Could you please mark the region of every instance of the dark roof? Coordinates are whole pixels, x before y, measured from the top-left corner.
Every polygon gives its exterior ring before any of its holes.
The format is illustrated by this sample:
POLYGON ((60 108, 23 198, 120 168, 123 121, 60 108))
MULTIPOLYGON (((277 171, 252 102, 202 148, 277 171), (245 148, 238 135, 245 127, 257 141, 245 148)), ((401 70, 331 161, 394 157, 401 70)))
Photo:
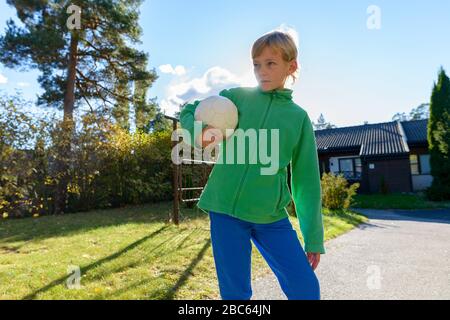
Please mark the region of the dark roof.
POLYGON ((401 122, 405 133, 406 134, 408 143, 427 142, 427 129, 428 119, 424 119, 422 120, 405 121, 401 122))
POLYGON ((403 121, 396 121, 338 128, 315 130, 315 135, 319 154, 334 151, 356 151, 361 156, 388 155, 397 155, 409 153, 409 142, 420 143, 427 143, 426 135, 427 119, 423 120, 403 121))

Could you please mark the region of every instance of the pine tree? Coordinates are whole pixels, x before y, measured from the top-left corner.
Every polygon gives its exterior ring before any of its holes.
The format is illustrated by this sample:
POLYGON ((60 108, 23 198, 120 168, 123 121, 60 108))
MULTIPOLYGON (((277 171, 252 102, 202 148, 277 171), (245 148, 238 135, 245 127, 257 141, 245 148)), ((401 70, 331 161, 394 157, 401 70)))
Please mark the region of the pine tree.
POLYGON ((313 126, 315 130, 329 129, 336 128, 336 126, 331 124, 331 123, 325 121, 325 119, 322 113, 321 113, 318 119, 318 120, 317 124, 313 122, 313 126))
MULTIPOLYGON (((37 69, 41 72, 38 81, 45 92, 38 98, 38 104, 63 109, 64 117, 61 126, 66 140, 60 143, 60 156, 57 161, 58 183, 55 199, 55 214, 64 211, 67 197, 68 171, 67 154, 70 158, 70 141, 74 129, 73 110, 85 102, 94 112, 93 107, 102 108, 101 114, 112 116, 113 108, 124 101, 136 102, 132 94, 124 89, 123 83, 144 81, 148 86, 158 78, 155 71, 147 71, 145 67, 148 59, 147 55, 131 46, 138 43, 142 32, 138 24, 140 0, 76 0, 72 1, 50 0, 7 0, 8 4, 14 7, 23 26, 18 26, 11 18, 7 23, 5 34, 0 37, 0 61, 8 68, 37 69)), ((119 121, 125 121, 127 110, 114 113, 120 115, 119 121)))
POLYGON ((433 180, 432 185, 426 191, 427 197, 431 200, 450 200, 450 161, 449 156, 450 134, 450 80, 441 66, 438 77, 438 82, 434 84, 430 101, 430 117, 428 122, 427 137, 429 146, 431 173, 433 180))
POLYGON ((117 81, 115 85, 115 91, 121 95, 121 96, 116 99, 116 102, 112 111, 112 114, 118 125, 124 130, 129 131, 130 127, 129 119, 130 117, 129 113, 130 109, 130 103, 129 99, 131 90, 130 89, 130 85, 129 81, 117 81))

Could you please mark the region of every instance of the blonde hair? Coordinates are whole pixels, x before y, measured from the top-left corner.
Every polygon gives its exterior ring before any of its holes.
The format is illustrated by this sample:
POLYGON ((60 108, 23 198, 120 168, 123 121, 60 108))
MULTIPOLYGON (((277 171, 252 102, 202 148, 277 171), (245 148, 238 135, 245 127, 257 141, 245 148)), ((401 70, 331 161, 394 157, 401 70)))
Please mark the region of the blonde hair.
MULTIPOLYGON (((296 60, 298 55, 298 51, 292 36, 287 33, 279 31, 273 31, 266 34, 257 39, 253 44, 251 53, 253 59, 259 56, 266 47, 280 51, 282 57, 285 62, 290 62, 295 59, 296 60)), ((290 75, 293 79, 294 84, 297 78, 295 74, 300 70, 298 66, 297 69, 290 75)))

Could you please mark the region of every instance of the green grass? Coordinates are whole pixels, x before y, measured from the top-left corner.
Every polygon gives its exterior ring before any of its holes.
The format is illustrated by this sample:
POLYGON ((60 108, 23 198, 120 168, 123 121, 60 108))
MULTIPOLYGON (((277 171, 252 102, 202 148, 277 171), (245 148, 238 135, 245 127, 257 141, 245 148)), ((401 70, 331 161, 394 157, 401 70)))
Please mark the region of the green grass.
MULTIPOLYGON (((219 299, 218 289, 209 233, 209 217, 198 209, 184 209, 179 227, 167 222, 171 208, 171 202, 108 210, 101 210, 82 213, 21 219, 4 219, 0 221, 0 299, 219 299), (80 290, 67 288, 68 269, 70 265, 79 266, 81 270, 80 290)), ((324 219, 327 240, 351 229, 367 219, 362 216, 349 212, 345 214, 325 214, 324 219)), ((271 271, 257 249, 253 246, 252 264, 253 262, 252 277, 257 278, 271 271)), ((298 223, 295 217, 290 217, 294 227, 298 231, 298 223)))
POLYGON ((385 194, 357 195, 354 197, 355 203, 350 207, 355 208, 388 209, 429 209, 446 208, 450 208, 450 201, 446 201, 436 202, 427 200, 423 194, 424 193, 405 194, 395 193, 390 194, 385 194))

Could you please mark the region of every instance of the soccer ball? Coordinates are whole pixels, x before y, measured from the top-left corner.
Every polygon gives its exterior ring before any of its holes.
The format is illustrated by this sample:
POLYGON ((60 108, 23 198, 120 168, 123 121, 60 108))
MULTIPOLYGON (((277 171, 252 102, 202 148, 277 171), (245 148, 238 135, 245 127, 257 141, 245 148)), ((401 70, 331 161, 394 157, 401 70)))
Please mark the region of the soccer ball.
MULTIPOLYGON (((197 105, 194 116, 195 120, 202 121, 211 126, 220 130, 224 140, 228 139, 233 134, 238 122, 238 112, 234 103, 229 99, 222 96, 215 95, 206 98, 197 105)), ((201 138, 200 134, 197 141, 201 138)))

